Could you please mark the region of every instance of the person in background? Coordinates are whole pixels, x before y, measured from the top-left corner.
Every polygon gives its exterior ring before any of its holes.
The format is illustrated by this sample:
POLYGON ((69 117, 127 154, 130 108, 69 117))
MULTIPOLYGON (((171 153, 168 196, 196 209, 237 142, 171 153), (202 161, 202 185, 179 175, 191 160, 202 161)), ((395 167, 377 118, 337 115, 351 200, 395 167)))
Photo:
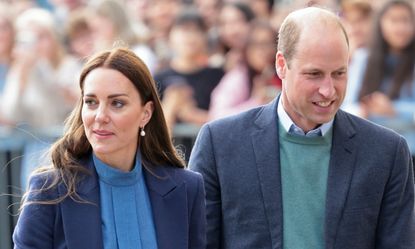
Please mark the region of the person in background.
POLYGON ((356 79, 356 81, 349 81, 350 87, 357 90, 349 92, 348 101, 344 105, 344 109, 352 112, 362 117, 367 118, 375 122, 393 129, 403 135, 408 141, 412 154, 415 155, 415 127, 414 123, 415 111, 415 80, 414 76, 415 62, 415 16, 413 8, 410 2, 403 0, 392 0, 386 2, 379 11, 377 18, 375 22, 376 28, 373 36, 371 45, 366 56, 358 58, 364 62, 360 68, 353 68, 349 73, 350 79, 356 79))
POLYGON ((350 41, 350 50, 351 58, 353 58, 353 54, 358 50, 363 48, 364 49, 368 47, 370 42, 370 38, 372 29, 372 23, 374 11, 371 2, 368 0, 343 0, 341 3, 341 20, 342 20, 346 30, 350 41))
POLYGON ((297 248, 311 248, 315 249, 332 248, 340 249, 361 248, 370 249, 415 248, 415 211, 413 167, 408 146, 403 137, 392 131, 347 113, 339 109, 346 92, 349 49, 347 34, 337 15, 325 9, 311 7, 295 11, 288 15, 279 30, 278 51, 276 55, 276 70, 282 81, 282 93, 269 104, 229 117, 211 122, 201 128, 191 154, 189 168, 203 175, 206 189, 207 249, 233 249, 248 248, 263 249, 276 248, 288 249, 297 248))
MULTIPOLYGON (((90 12, 86 7, 81 9, 76 9, 70 13, 64 29, 64 33, 66 49, 72 57, 76 59, 77 65, 77 70, 76 79, 78 79, 85 61, 94 53, 94 41, 91 28, 89 24, 88 19, 90 12)), ((76 89, 77 93, 76 95, 73 95, 74 99, 74 104, 78 98, 80 94, 78 89, 76 89)))
POLYGON ((223 4, 223 0, 194 0, 194 4, 198 11, 201 15, 208 28, 215 28, 218 24, 218 22, 219 14, 223 4))
POLYGON ((12 53, 14 45, 15 35, 14 28, 13 24, 14 20, 13 14, 10 13, 10 5, 6 3, 0 3, 0 92, 2 92, 5 86, 6 76, 12 62, 13 58, 12 53))
POLYGON ((103 0, 90 5, 92 12, 91 16, 88 20, 90 21, 89 25, 91 26, 95 47, 95 51, 100 51, 103 49, 108 49, 119 43, 129 46, 146 64, 152 73, 156 71, 158 60, 156 56, 148 45, 144 43, 136 33, 131 22, 131 20, 123 6, 119 1, 111 0, 103 0))
POLYGON ((273 8, 274 0, 250 0, 252 1, 247 1, 247 2, 252 10, 254 12, 257 19, 260 19, 264 21, 269 21, 270 18, 272 13, 273 8))
POLYGON ((66 117, 75 104, 80 93, 76 90, 76 81, 79 71, 77 60, 67 54, 63 46, 52 16, 48 11, 37 8, 31 8, 18 15, 16 21, 16 42, 13 51, 13 62, 8 72, 5 86, 2 96, 2 103, 0 107, 1 117, 14 129, 29 134, 23 149, 24 155, 22 160, 21 181, 21 186, 25 188, 28 177, 34 166, 43 161, 43 152, 48 147, 50 142, 56 139, 66 117))
POLYGON ((172 55, 169 43, 169 38, 170 30, 178 13, 181 11, 184 6, 184 1, 180 0, 151 0, 151 3, 146 10, 144 19, 147 26, 151 32, 148 43, 155 53, 158 59, 158 67, 157 67, 160 71, 165 69, 169 64, 172 55))
POLYGON ((224 74, 222 69, 209 66, 208 61, 207 41, 206 26, 202 18, 196 10, 192 9, 186 9, 181 12, 175 20, 169 37, 171 48, 174 55, 169 64, 169 67, 155 75, 155 80, 159 86, 159 90, 162 95, 163 106, 170 129, 173 129, 174 125, 179 122, 194 124, 199 126, 205 123, 208 119, 208 111, 210 103, 211 93, 221 79, 224 74))
POLYGON ((366 67, 368 50, 369 50, 371 42, 372 30, 374 14, 374 10, 371 2, 367 0, 343 0, 341 3, 341 19, 349 36, 350 46, 349 73, 347 91, 344 102, 344 106, 349 103, 357 100, 358 91, 360 90, 359 85, 355 83, 361 81, 361 75, 353 72, 359 71, 366 67))
POLYGON ((209 64, 214 67, 222 67, 224 64, 224 59, 223 50, 221 42, 219 38, 219 15, 221 11, 223 4, 223 0, 195 0, 194 4, 196 8, 202 17, 207 27, 208 47, 209 60, 209 64))
MULTIPOLYGON (((0 107, 3 102, 3 94, 4 88, 6 84, 7 75, 11 66, 13 62, 13 50, 15 37, 14 24, 13 26, 14 19, 14 15, 10 12, 11 6, 7 3, 0 3, 0 107)), ((0 126, 5 125, 11 125, 3 116, 0 111, 0 126)))
POLYGON ((219 39, 223 46, 224 65, 223 66, 226 72, 230 70, 239 63, 240 63, 243 57, 243 48, 247 41, 250 28, 250 23, 255 17, 254 13, 248 5, 242 2, 226 2, 223 6, 220 12, 219 17, 219 39))
POLYGON ((61 29, 65 27, 65 24, 72 12, 76 11, 85 7, 88 1, 84 0, 45 0, 48 1, 51 6, 51 8, 52 14, 58 27, 61 29))
POLYGON ((245 110, 267 103, 275 97, 281 88, 281 82, 274 70, 276 47, 275 41, 277 37, 275 30, 266 22, 262 20, 256 20, 251 23, 251 27, 249 31, 250 35, 243 49, 243 60, 236 66, 225 74, 218 85, 213 91, 211 95, 211 104, 209 110, 209 119, 211 120, 238 113, 245 110))
POLYGON ((84 66, 79 82, 82 96, 68 119, 64 135, 50 148, 51 165, 36 170, 31 179, 29 189, 22 202, 21 213, 14 231, 13 238, 16 249, 36 248, 49 249, 67 248, 88 249, 123 249, 128 248, 157 249, 205 249, 205 224, 204 189, 202 177, 198 174, 184 169, 184 163, 175 151, 171 141, 153 79, 146 65, 130 50, 121 47, 95 54, 84 66))
MULTIPOLYGON (((6 82, 7 75, 13 61, 13 55, 12 53, 14 45, 15 39, 15 34, 13 22, 14 22, 14 17, 12 13, 9 12, 11 8, 10 4, 4 3, 0 3, 0 107, 2 104, 2 96, 6 82)), ((9 124, 3 117, 0 113, 0 124, 9 124)))
POLYGON ((84 61, 93 54, 94 50, 94 40, 92 34, 92 30, 89 24, 88 19, 90 12, 88 9, 79 9, 74 11, 70 14, 65 27, 66 43, 68 50, 74 57, 78 58, 79 62, 83 65, 84 61))
POLYGON ((72 57, 67 55, 60 38, 53 19, 51 15, 48 11, 36 8, 32 8, 27 10, 19 15, 16 20, 16 43, 13 52, 14 60, 7 76, 7 80, 3 94, 4 105, 1 106, 3 116, 15 124, 26 123, 36 128, 43 128, 48 126, 61 125, 67 115, 74 106, 75 98, 79 96, 76 89, 76 83, 77 67, 76 60, 72 57))

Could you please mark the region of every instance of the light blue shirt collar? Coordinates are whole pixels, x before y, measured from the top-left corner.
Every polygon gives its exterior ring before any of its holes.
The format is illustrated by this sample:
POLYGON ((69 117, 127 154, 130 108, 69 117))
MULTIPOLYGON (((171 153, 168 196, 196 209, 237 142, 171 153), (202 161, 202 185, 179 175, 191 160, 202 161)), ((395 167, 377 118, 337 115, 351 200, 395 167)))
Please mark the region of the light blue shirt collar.
POLYGON ((292 133, 300 135, 311 136, 321 135, 324 136, 330 129, 333 125, 333 119, 326 123, 324 123, 317 128, 310 131, 306 133, 299 127, 294 123, 285 110, 282 103, 282 97, 280 97, 279 100, 277 108, 277 112, 279 120, 287 133, 292 133))

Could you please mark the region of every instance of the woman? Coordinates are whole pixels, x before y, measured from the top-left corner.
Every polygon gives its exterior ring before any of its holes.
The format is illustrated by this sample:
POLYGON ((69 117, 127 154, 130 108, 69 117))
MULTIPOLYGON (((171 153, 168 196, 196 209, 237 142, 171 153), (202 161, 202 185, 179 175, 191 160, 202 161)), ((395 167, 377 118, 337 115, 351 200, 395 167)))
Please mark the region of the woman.
POLYGON ((415 135, 414 128, 415 106, 415 79, 414 75, 415 61, 415 15, 411 3, 404 0, 393 0, 385 3, 380 10, 376 22, 376 27, 375 32, 371 40, 372 44, 367 53, 362 53, 355 56, 353 60, 357 63, 364 66, 360 68, 354 67, 349 70, 348 75, 349 79, 348 86, 348 92, 343 105, 345 109, 375 122, 393 129, 403 135, 407 140, 413 155, 415 155, 415 135))
POLYGON ((277 35, 273 28, 268 23, 261 20, 251 22, 250 36, 242 50, 243 58, 234 68, 227 72, 213 91, 212 90, 209 112, 209 117, 211 120, 238 113, 266 103, 275 98, 279 91, 281 86, 281 81, 275 73, 275 58, 276 48, 275 39, 277 35))
POLYGON ((128 45, 136 54, 140 56, 152 73, 157 69, 158 60, 152 49, 144 43, 144 39, 138 36, 135 30, 132 22, 128 15, 128 14, 123 5, 119 1, 109 0, 92 2, 90 6, 92 10, 91 14, 88 18, 90 26, 92 30, 92 34, 95 47, 95 51, 99 51, 113 47, 114 43, 122 43, 128 45))
POLYGON ((225 4, 224 4, 219 14, 219 25, 218 29, 219 33, 219 39, 223 46, 224 58, 225 60, 224 67, 226 71, 231 70, 235 66, 241 61, 243 56, 242 51, 246 42, 248 38, 251 34, 249 33, 251 21, 255 19, 255 15, 251 8, 246 4, 242 2, 230 2, 225 4))
POLYGON ((204 248, 205 238, 204 188, 201 175, 185 170, 182 161, 177 155, 171 143, 154 82, 145 64, 129 50, 118 48, 93 56, 86 64, 81 74, 80 83, 82 98, 68 119, 65 134, 51 148, 52 167, 39 170, 32 177, 29 190, 24 199, 21 213, 13 237, 16 248, 120 248, 204 248))

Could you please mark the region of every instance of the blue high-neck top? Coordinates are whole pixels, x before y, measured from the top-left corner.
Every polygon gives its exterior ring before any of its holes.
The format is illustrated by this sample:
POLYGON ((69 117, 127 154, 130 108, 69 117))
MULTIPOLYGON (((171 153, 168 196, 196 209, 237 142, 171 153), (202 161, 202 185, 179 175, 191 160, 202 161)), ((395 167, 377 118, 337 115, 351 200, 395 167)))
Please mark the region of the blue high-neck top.
POLYGON ((140 154, 137 152, 135 165, 131 172, 124 172, 110 166, 101 161, 93 154, 93 159, 99 179, 100 193, 101 215, 103 243, 105 249, 127 249, 131 248, 138 249, 157 249, 157 244, 156 235, 153 220, 151 205, 142 171, 141 160, 140 154))

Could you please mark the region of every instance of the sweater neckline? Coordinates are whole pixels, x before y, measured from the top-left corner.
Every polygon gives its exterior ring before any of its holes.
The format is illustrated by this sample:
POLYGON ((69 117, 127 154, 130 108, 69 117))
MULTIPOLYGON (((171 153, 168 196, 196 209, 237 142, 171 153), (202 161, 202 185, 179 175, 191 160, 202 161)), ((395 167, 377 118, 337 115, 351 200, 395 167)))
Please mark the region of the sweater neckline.
POLYGON ((283 128, 281 123, 279 121, 279 129, 280 137, 283 139, 294 143, 308 145, 331 145, 332 139, 332 135, 333 127, 330 127, 326 134, 321 136, 315 136, 311 137, 303 135, 293 134, 288 132, 283 128))

